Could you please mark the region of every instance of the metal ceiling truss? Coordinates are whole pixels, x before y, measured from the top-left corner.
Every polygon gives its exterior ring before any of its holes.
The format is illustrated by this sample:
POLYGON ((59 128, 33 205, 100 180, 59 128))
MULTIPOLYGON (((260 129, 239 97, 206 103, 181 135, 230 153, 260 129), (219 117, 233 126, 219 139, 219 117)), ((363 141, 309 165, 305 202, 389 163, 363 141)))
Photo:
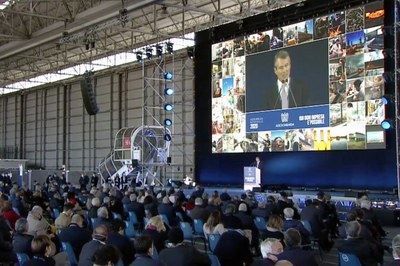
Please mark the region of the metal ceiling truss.
POLYGON ((21 0, 15 2, 13 6, 0 12, 0 87, 47 73, 52 73, 77 64, 90 62, 99 58, 177 37, 193 31, 198 31, 245 18, 266 11, 301 2, 302 0, 186 0, 143 0, 109 1, 93 0, 89 1, 79 0, 57 0, 51 1, 29 0, 21 0), (95 47, 86 50, 88 44, 94 42, 95 47), (121 11, 127 9, 126 17, 121 17, 121 11))

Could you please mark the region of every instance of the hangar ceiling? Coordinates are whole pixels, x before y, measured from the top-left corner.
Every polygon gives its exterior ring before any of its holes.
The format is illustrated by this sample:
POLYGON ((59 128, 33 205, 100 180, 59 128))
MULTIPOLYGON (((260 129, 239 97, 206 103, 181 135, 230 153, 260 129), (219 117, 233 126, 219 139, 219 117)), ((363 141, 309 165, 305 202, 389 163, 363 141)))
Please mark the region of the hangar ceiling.
POLYGON ((264 12, 299 3, 304 0, 172 0, 44 0, 0 0, 0 94, 4 94, 4 87, 12 88, 12 84, 48 73, 56 72, 62 69, 121 52, 127 51, 150 44, 176 37, 181 37, 188 33, 197 31, 227 23, 264 12))

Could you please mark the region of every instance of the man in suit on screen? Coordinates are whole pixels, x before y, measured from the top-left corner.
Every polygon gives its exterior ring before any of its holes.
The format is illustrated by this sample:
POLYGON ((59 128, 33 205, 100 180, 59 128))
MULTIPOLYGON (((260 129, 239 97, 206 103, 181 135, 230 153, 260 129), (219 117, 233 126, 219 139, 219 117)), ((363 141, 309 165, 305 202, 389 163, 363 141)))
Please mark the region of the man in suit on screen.
POLYGON ((277 78, 276 83, 273 87, 269 88, 266 94, 266 103, 265 110, 282 109, 305 106, 309 105, 309 92, 308 88, 305 83, 297 79, 291 78, 291 59, 289 53, 285 50, 280 50, 275 54, 274 63, 274 72, 277 78))

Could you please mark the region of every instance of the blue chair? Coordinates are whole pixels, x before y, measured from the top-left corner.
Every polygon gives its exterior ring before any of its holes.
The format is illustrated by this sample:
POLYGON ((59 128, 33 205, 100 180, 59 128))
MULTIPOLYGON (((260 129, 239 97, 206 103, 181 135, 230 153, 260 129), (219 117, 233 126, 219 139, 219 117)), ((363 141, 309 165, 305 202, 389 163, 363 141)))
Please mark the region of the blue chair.
POLYGON ((157 250, 155 246, 154 245, 153 243, 152 248, 152 258, 153 260, 157 260, 159 259, 159 255, 157 250))
POLYGON ((19 264, 21 266, 27 261, 30 259, 28 255, 25 253, 16 253, 19 264))
POLYGON ((126 236, 130 238, 135 238, 136 236, 136 232, 134 227, 133 224, 132 224, 128 221, 124 221, 126 226, 125 233, 126 236))
POLYGON ((215 249, 221 236, 220 234, 208 234, 208 238, 209 250, 212 252, 214 252, 215 249))
POLYGON ((163 214, 159 214, 161 218, 166 225, 168 225, 168 227, 171 227, 168 219, 167 215, 163 214))
POLYGON ((120 214, 112 212, 113 219, 116 220, 117 219, 122 220, 122 216, 120 214))
POLYGON ((339 266, 361 266, 360 259, 359 261, 358 257, 352 254, 343 253, 339 252, 339 266))
POLYGON ((176 216, 178 217, 180 222, 184 222, 183 216, 182 213, 178 212, 176 212, 176 216))
POLYGON ((193 221, 194 231, 194 236, 193 234, 194 241, 199 238, 203 240, 204 242, 204 250, 207 250, 206 244, 206 240, 204 235, 203 226, 204 224, 202 220, 198 219, 194 219, 193 221))
POLYGON ((60 211, 56 208, 55 208, 52 210, 54 218, 56 218, 60 215, 60 211))
POLYGON ((135 213, 136 212, 128 212, 129 214, 129 220, 132 225, 136 225, 140 223, 139 222, 135 213))
POLYGON ((21 216, 20 212, 19 212, 18 208, 14 207, 12 207, 12 208, 17 215, 20 216, 21 216))
POLYGON ((305 228, 310 234, 311 235, 313 234, 311 224, 309 221, 305 220, 301 220, 301 222, 305 228))
POLYGON ((252 220, 254 220, 254 223, 258 230, 261 231, 266 229, 266 221, 264 217, 256 217, 252 220))
POLYGON ((94 229, 99 225, 98 218, 90 218, 92 227, 94 229))
POLYGON ((77 266, 78 264, 75 254, 70 243, 66 242, 62 242, 62 250, 66 252, 71 265, 72 266, 77 266))
POLYGON ((192 228, 190 224, 186 222, 180 222, 179 224, 182 231, 183 231, 185 241, 186 240, 190 240, 193 244, 193 237, 192 228))
POLYGON ((211 266, 221 266, 220 262, 219 261, 217 256, 213 254, 208 253, 208 255, 211 261, 211 266))

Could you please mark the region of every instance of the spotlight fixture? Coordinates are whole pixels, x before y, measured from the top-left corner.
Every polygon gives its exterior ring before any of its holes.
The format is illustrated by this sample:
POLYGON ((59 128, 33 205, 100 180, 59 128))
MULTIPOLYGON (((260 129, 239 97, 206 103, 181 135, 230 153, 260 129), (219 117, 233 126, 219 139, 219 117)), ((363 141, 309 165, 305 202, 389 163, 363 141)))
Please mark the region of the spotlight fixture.
POLYGON ((167 88, 164 90, 164 94, 168 96, 170 96, 174 94, 174 90, 171 88, 167 88))
POLYGON ((194 47, 192 46, 188 47, 187 48, 187 54, 190 59, 193 59, 194 57, 194 47))
POLYGON ((160 45, 158 44, 154 47, 156 47, 156 55, 160 58, 162 57, 163 51, 163 47, 160 45))
POLYGON ((394 96, 390 94, 386 94, 382 96, 381 99, 382 103, 385 105, 389 104, 390 103, 394 102, 394 96))
POLYGON ((164 125, 167 126, 171 126, 172 124, 172 120, 167 118, 167 119, 164 120, 164 125))
POLYGON ((384 130, 388 130, 392 128, 393 128, 393 124, 392 120, 388 119, 386 119, 381 122, 381 126, 384 130))
POLYGON ((164 105, 164 110, 167 111, 172 111, 173 109, 173 105, 169 103, 168 103, 164 105))
POLYGON ((166 51, 171 54, 173 53, 173 43, 169 42, 167 42, 166 45, 166 51))
POLYGON ((167 141, 171 141, 172 138, 170 134, 165 134, 164 136, 164 140, 167 141))
POLYGON ((146 55, 147 59, 150 59, 148 60, 152 59, 153 51, 154 50, 150 47, 148 48, 146 48, 146 55))
POLYGON ((174 75, 170 72, 165 72, 164 74, 164 78, 168 80, 172 80, 173 76, 174 75))
POLYGON ((137 51, 139 52, 136 52, 136 58, 138 62, 142 62, 143 58, 143 53, 141 51, 137 51))

